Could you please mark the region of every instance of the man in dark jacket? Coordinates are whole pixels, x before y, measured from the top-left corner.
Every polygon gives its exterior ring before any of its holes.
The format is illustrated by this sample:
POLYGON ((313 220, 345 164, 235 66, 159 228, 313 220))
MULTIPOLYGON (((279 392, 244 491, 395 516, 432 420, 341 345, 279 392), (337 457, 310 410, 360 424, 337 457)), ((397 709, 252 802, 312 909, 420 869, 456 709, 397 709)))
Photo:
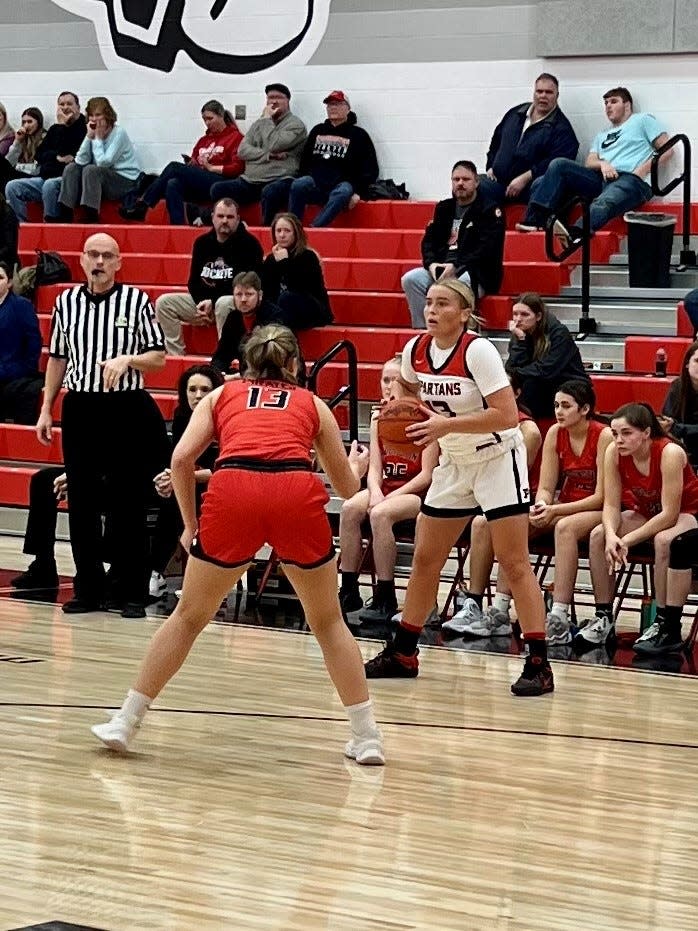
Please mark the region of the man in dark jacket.
POLYGON ((421 245, 423 265, 407 272, 402 278, 402 286, 408 302, 413 328, 425 328, 424 308, 427 289, 442 278, 457 277, 472 288, 476 297, 489 293, 496 293, 501 285, 505 227, 501 209, 480 194, 477 170, 473 162, 464 160, 455 163, 451 173, 452 197, 436 204, 433 220, 427 226, 421 245))
POLYGON ((481 178, 481 193, 501 204, 505 201, 528 203, 532 181, 544 174, 552 159, 559 157, 574 159, 580 146, 571 124, 558 105, 559 87, 557 77, 544 72, 535 81, 533 102, 525 102, 509 110, 495 129, 487 156, 485 177, 481 178))
POLYGON ((327 120, 313 127, 306 141, 301 157, 299 175, 295 180, 287 179, 275 183, 274 197, 288 196, 288 210, 302 220, 307 203, 325 205, 311 224, 314 228, 328 226, 344 209, 352 209, 367 192, 369 185, 375 182, 378 176, 378 165, 374 145, 368 133, 357 125, 356 115, 350 108, 350 101, 342 90, 334 90, 324 100, 327 110, 327 120))
POLYGON ((80 113, 78 96, 72 92, 62 92, 57 99, 56 122, 51 126, 37 149, 36 156, 40 172, 39 176, 18 179, 8 182, 6 189, 6 198, 20 222, 27 222, 26 203, 43 201, 44 221, 57 223, 61 218, 61 209, 58 201, 62 175, 66 165, 72 162, 86 134, 86 118, 80 113))
POLYGON ((231 365, 234 360, 240 361, 242 345, 255 327, 281 322, 282 316, 280 308, 271 302, 264 299, 260 277, 255 271, 238 273, 233 282, 233 293, 234 307, 227 317, 220 332, 219 341, 210 363, 225 375, 231 374, 231 365))
POLYGON ((237 204, 229 198, 223 198, 214 205, 212 217, 213 229, 199 237, 194 242, 187 293, 175 293, 160 295, 155 304, 156 315, 164 333, 167 354, 182 355, 186 352, 181 330, 183 322, 196 326, 216 324, 219 336, 226 318, 234 307, 233 280, 240 271, 260 271, 263 257, 261 244, 240 219, 237 204))

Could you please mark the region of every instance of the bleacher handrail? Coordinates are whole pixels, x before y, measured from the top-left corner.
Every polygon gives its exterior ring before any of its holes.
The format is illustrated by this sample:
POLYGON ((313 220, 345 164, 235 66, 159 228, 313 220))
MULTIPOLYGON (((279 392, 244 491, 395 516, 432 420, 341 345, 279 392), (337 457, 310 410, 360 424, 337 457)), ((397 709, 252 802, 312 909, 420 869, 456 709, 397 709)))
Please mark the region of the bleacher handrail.
POLYGON ((657 149, 651 163, 651 184, 653 196, 665 196, 676 188, 679 184, 683 184, 682 219, 682 248, 679 261, 680 266, 696 266, 696 252, 690 248, 691 224, 691 169, 692 161, 691 144, 687 135, 683 133, 677 133, 657 149), (682 172, 661 188, 659 181, 659 168, 661 156, 675 147, 680 141, 683 145, 684 156, 682 172))
POLYGON ((555 247, 556 234, 555 227, 558 217, 555 212, 550 216, 546 225, 545 234, 545 243, 546 255, 550 261, 560 263, 564 261, 581 247, 581 315, 578 324, 580 338, 597 332, 597 324, 595 319, 590 316, 590 276, 591 254, 590 203, 587 198, 577 195, 565 204, 560 213, 566 218, 574 207, 580 207, 582 215, 582 239, 572 240, 560 252, 556 252, 555 247))
POLYGON ((317 394, 318 375, 324 367, 342 352, 347 352, 348 384, 342 387, 332 398, 327 401, 328 406, 332 409, 344 400, 348 400, 349 414, 349 437, 351 441, 358 440, 358 362, 356 348, 353 342, 347 339, 342 339, 329 349, 314 363, 308 376, 308 386, 310 390, 317 394))

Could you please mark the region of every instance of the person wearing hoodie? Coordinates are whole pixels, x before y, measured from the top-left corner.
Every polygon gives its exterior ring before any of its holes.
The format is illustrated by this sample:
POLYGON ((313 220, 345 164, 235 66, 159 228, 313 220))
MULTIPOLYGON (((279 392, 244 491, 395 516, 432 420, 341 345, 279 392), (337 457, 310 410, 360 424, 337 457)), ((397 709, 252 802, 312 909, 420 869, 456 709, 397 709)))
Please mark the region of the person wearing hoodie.
MULTIPOLYGON (((324 100, 327 110, 327 119, 311 129, 301 156, 299 177, 291 181, 288 193, 288 210, 302 220, 308 203, 323 205, 323 208, 310 225, 314 227, 326 227, 344 210, 353 208, 366 193, 368 188, 378 178, 378 165, 374 145, 368 133, 357 125, 356 115, 350 108, 350 100, 342 90, 333 90, 324 100)), ((284 180, 278 184, 290 184, 284 180)))
POLYGON ((218 100, 210 100, 204 104, 201 110, 201 116, 207 131, 194 145, 191 155, 183 155, 183 163, 170 162, 159 177, 148 187, 132 207, 122 207, 119 212, 122 218, 129 220, 144 220, 149 208, 155 207, 161 199, 165 199, 171 225, 186 225, 185 202, 208 203, 211 199, 211 186, 222 178, 233 179, 243 172, 244 162, 237 153, 243 138, 230 112, 218 100))

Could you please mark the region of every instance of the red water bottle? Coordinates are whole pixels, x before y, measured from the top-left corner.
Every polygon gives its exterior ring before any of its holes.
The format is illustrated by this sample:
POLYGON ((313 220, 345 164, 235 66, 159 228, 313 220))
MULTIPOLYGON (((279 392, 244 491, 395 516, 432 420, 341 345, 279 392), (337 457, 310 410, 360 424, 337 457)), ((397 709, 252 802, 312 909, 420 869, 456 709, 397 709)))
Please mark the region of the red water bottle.
POLYGON ((667 355, 666 351, 662 346, 656 351, 655 366, 655 377, 666 377, 667 371, 667 355))

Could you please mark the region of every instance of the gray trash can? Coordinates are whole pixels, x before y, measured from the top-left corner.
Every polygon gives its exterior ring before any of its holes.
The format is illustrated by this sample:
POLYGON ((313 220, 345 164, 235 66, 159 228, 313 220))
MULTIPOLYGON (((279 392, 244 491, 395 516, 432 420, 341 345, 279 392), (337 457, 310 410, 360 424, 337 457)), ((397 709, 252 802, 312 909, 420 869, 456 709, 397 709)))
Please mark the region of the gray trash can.
POLYGON ((629 286, 637 288, 670 288, 670 266, 676 217, 666 213, 629 212, 623 215, 628 227, 628 248, 629 286))

